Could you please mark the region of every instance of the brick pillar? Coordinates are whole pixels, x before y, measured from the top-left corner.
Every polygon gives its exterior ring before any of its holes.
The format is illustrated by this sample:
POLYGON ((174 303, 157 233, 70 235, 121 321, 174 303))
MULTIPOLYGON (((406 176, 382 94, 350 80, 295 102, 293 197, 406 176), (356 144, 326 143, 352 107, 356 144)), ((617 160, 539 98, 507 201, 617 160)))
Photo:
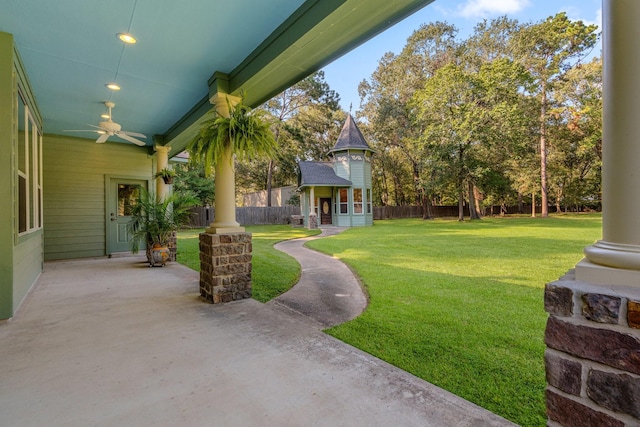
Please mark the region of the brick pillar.
POLYGON ((545 310, 550 314, 545 333, 546 352, 545 357, 547 384, 546 395, 548 426, 580 427, 601 426, 627 427, 640 425, 640 287, 596 285, 577 280, 571 272, 558 281, 547 284, 545 291, 545 310))
POLYGON ((177 232, 173 231, 170 238, 168 243, 167 246, 169 250, 169 260, 173 262, 177 261, 177 232))
POLYGON ((251 297, 252 293, 251 289, 252 253, 251 233, 216 234, 202 233, 199 235, 200 253, 200 295, 210 303, 218 304, 251 297))

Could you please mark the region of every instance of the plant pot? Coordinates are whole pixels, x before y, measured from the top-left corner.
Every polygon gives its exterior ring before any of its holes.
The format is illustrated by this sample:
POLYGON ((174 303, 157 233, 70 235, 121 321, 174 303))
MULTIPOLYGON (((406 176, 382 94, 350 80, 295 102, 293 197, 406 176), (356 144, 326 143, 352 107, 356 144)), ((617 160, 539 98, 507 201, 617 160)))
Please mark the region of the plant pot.
POLYGON ((163 177, 163 179, 164 183, 168 185, 173 184, 173 177, 163 177))
POLYGON ((157 265, 164 266, 166 262, 170 259, 170 252, 167 246, 163 246, 157 243, 152 246, 148 253, 149 268, 157 265))

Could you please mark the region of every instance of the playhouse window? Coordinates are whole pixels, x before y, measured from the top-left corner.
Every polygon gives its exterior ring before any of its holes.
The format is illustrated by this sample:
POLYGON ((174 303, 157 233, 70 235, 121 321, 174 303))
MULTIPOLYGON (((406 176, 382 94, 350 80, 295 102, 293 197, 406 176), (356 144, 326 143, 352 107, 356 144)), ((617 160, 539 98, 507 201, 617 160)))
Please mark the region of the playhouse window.
POLYGON ((362 189, 358 188, 354 189, 353 190, 353 210, 354 214, 362 214, 363 212, 363 193, 362 189))
POLYGON ((341 189, 340 188, 339 193, 340 214, 348 214, 348 189, 341 189))
POLYGON ((366 192, 367 213, 367 214, 371 214, 372 212, 372 204, 371 193, 371 189, 367 189, 366 192))

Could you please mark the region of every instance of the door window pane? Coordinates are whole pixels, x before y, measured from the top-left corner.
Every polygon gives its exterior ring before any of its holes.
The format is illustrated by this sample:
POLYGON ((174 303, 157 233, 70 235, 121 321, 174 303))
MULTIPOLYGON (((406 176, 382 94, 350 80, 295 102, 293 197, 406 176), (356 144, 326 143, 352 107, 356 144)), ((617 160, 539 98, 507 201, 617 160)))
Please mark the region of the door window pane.
POLYGON ((137 205, 140 195, 140 185, 124 184, 118 184, 118 217, 131 216, 133 208, 137 205))

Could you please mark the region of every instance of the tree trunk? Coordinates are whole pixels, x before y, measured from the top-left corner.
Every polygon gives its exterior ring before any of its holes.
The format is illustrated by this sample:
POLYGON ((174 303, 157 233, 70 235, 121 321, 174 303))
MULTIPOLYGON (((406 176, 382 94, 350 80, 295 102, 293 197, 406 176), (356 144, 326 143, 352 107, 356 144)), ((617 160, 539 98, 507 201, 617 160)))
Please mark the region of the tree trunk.
POLYGON ((480 219, 480 216, 477 210, 476 205, 476 199, 474 193, 474 186, 471 180, 468 180, 469 205, 469 209, 470 217, 471 220, 476 220, 480 219))
POLYGON ((535 195, 535 191, 533 191, 532 194, 532 206, 531 215, 534 219, 536 216, 536 207, 535 203, 536 203, 535 195))
POLYGON ((519 214, 523 214, 524 213, 523 196, 521 192, 518 192, 518 212, 519 214))
POLYGON ((463 169, 464 161, 463 163, 464 155, 464 151, 463 147, 459 146, 458 157, 459 168, 458 171, 458 199, 459 217, 459 221, 464 221, 464 196, 463 192, 464 182, 464 176, 463 169))
POLYGON ((475 204, 476 210, 480 217, 484 216, 486 213, 486 208, 484 212, 483 212, 481 205, 484 200, 484 195, 479 189, 477 186, 473 185, 473 193, 475 201, 475 204))
POLYGON ((546 91, 546 82, 542 79, 541 92, 541 97, 540 130, 540 150, 541 172, 541 217, 548 217, 548 205, 547 182, 547 168, 546 127, 547 94, 546 91))
POLYGON ((271 207, 272 205, 272 186, 273 164, 273 160, 269 160, 268 166, 267 183, 267 207, 271 207))
POLYGON ((423 191, 422 198, 422 213, 423 211, 422 218, 423 220, 432 219, 433 219, 433 215, 431 203, 430 199, 423 191))

